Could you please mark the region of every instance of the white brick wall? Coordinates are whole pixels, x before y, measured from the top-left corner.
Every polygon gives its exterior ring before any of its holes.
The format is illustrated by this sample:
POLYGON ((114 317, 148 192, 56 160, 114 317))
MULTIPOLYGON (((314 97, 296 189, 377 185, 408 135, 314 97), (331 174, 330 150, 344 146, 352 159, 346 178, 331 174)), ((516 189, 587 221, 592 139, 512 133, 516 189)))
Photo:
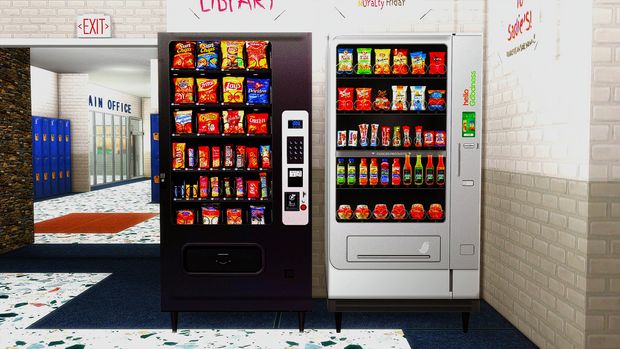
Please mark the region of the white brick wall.
POLYGON ((58 74, 59 102, 59 113, 62 118, 71 120, 71 133, 72 137, 71 142, 72 164, 72 188, 73 192, 85 192, 90 190, 89 167, 89 156, 91 136, 90 121, 90 116, 88 106, 88 74, 58 74))
POLYGON ((54 118, 58 118, 58 77, 56 73, 43 69, 37 67, 31 66, 31 108, 33 116, 38 116, 54 118))
POLYGON ((4 0, 0 2, 0 37, 70 38, 76 36, 75 23, 77 15, 95 13, 110 15, 113 25, 112 37, 127 38, 155 37, 157 32, 165 31, 165 0, 110 0, 104 1, 98 0, 92 1, 52 0, 48 1, 34 0, 9 1, 4 0))

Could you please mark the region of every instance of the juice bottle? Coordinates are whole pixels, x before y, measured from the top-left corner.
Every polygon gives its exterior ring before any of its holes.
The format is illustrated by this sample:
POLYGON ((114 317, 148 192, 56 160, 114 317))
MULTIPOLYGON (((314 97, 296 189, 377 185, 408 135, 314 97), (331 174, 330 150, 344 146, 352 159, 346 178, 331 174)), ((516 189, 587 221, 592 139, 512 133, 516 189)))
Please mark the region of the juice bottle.
POLYGON ((366 158, 362 158, 360 162, 359 171, 359 185, 364 186, 368 185, 368 169, 367 160, 366 158))
POLYGON ((442 186, 444 186, 446 178, 445 177, 445 167, 443 159, 443 155, 439 155, 438 166, 437 164, 436 173, 436 181, 437 185, 442 186))
POLYGON ((414 169, 414 184, 418 186, 422 185, 424 182, 424 170, 422 165, 421 154, 416 155, 416 163, 414 169))
POLYGON ((352 186, 356 184, 357 178, 355 160, 354 158, 349 158, 347 168, 347 185, 352 186))
POLYGON ((337 185, 345 185, 346 183, 346 172, 344 160, 343 158, 338 158, 337 161, 337 185))
POLYGON ((400 159, 398 158, 394 158, 393 161, 392 168, 391 183, 393 186, 397 186, 401 184, 401 170, 400 159))
POLYGON ((432 155, 429 154, 427 157, 427 162, 425 174, 425 184, 429 186, 433 185, 435 182, 435 177, 434 179, 435 174, 435 170, 434 169, 432 155))
POLYGON ((377 162, 377 158, 371 158, 370 170, 369 175, 369 185, 374 186, 378 184, 379 174, 377 162))
POLYGON ((407 186, 411 185, 413 181, 412 176, 412 168, 410 160, 410 155, 406 153, 405 160, 405 161, 402 172, 403 172, 403 184, 407 186))
POLYGON ((387 157, 382 159, 381 168, 380 181, 381 185, 387 186, 390 182, 390 170, 388 161, 387 157))

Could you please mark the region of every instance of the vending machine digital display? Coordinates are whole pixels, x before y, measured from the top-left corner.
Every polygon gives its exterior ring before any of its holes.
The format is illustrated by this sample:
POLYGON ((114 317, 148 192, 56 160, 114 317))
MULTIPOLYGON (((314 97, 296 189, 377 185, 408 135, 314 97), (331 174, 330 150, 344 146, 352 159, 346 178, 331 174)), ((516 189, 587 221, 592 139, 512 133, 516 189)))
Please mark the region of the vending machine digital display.
POLYGON ((162 310, 172 313, 173 330, 177 327, 178 311, 299 311, 299 327, 303 329, 304 312, 311 308, 311 173, 310 169, 311 149, 311 35, 306 33, 257 34, 253 33, 186 33, 182 34, 160 33, 159 37, 160 145, 161 255, 162 310))
POLYGON ((380 35, 337 35, 329 38, 329 54, 326 194, 327 210, 326 219, 328 307, 336 313, 337 329, 341 327, 342 312, 366 310, 462 310, 465 319, 478 305, 479 292, 481 107, 481 94, 475 95, 482 87, 482 39, 480 35, 442 35, 386 34, 380 35))

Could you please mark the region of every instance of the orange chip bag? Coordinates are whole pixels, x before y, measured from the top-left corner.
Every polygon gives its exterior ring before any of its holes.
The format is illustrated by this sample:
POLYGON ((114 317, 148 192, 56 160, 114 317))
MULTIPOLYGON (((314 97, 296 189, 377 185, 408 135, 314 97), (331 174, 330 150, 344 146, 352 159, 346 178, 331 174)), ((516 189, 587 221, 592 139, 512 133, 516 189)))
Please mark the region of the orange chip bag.
POLYGON ((198 123, 198 133, 205 134, 220 134, 220 117, 219 112, 209 112, 207 113, 198 113, 197 117, 198 123))
POLYGON ((175 92, 175 103, 179 104, 186 103, 194 103, 194 94, 193 96, 194 88, 194 78, 174 78, 175 92))
POLYGON ((243 91, 244 77, 223 77, 223 99, 225 103, 244 103, 244 95, 243 91))
POLYGON ((173 160, 173 164, 172 164, 174 169, 180 169, 185 167, 185 153, 186 143, 173 143, 172 146, 173 160))
POLYGON ((245 65, 243 52, 245 44, 245 41, 221 41, 222 59, 222 64, 221 68, 225 70, 228 69, 245 69, 245 65))
POLYGON ((247 115, 247 120, 248 134, 268 134, 268 121, 269 117, 268 113, 252 113, 247 115))
POLYGON ((183 41, 181 42, 176 42, 174 48, 175 53, 173 59, 172 68, 179 69, 188 69, 195 68, 194 53, 195 47, 195 43, 192 41, 183 41))
POLYGON ((246 48, 248 59, 248 69, 269 69, 267 58, 266 49, 269 41, 247 41, 246 44, 246 48))
POLYGON ((217 95, 218 79, 210 79, 198 78, 196 79, 198 98, 198 103, 202 104, 213 103, 217 103, 218 101, 217 95))

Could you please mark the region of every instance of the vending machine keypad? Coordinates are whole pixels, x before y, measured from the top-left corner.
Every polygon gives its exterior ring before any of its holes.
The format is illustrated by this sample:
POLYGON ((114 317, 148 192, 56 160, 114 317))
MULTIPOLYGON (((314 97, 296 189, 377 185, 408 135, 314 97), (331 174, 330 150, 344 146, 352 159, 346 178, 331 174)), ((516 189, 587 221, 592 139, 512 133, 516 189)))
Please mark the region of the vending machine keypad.
POLYGON ((282 167, 283 186, 282 197, 282 220, 285 225, 305 225, 309 224, 309 175, 310 171, 309 146, 309 115, 307 111, 285 111, 282 115, 282 158, 286 160, 282 167))
POLYGON ((287 164, 303 164, 304 160, 304 137, 287 137, 287 164))

